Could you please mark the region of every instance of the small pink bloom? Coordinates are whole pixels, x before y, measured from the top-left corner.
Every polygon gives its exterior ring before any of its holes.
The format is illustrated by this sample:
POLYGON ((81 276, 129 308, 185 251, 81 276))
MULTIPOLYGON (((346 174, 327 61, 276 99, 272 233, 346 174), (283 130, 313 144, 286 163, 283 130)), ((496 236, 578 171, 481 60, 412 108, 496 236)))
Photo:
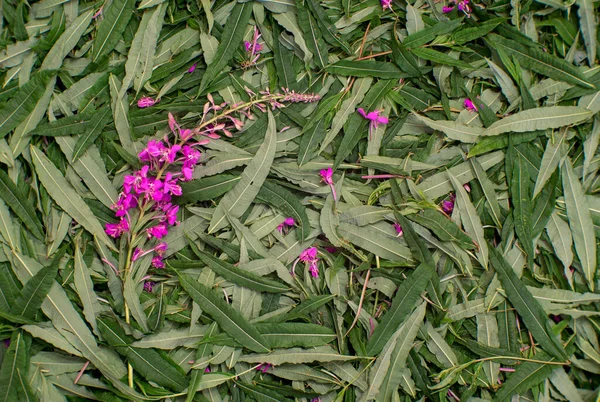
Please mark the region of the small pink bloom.
POLYGON ((322 179, 326 184, 333 185, 333 180, 332 175, 333 177, 333 171, 331 167, 329 167, 329 168, 321 170, 320 171, 319 173, 322 179))
POLYGON ((186 166, 185 163, 182 167, 181 173, 183 177, 181 180, 184 181, 188 181, 192 180, 193 177, 194 167, 193 165, 189 166, 186 166))
POLYGON ((252 43, 251 43, 248 41, 244 41, 244 47, 246 51, 247 52, 251 52, 252 48, 252 43))
POLYGON ((144 165, 139 171, 135 171, 133 175, 127 175, 124 177, 123 186, 126 193, 130 193, 132 189, 138 194, 142 192, 141 187, 142 182, 147 178, 147 174, 149 170, 149 165, 144 165))
POLYGON ((142 256, 144 252, 142 249, 138 248, 136 248, 133 253, 132 256, 132 262, 136 261, 138 259, 142 256))
POLYGON ((123 233, 129 231, 129 224, 127 220, 123 218, 121 218, 120 222, 116 224, 108 223, 105 226, 105 230, 106 234, 114 238, 116 238, 120 237, 123 233))
POLYGON ((140 187, 145 194, 146 198, 151 198, 155 201, 161 201, 163 198, 163 194, 164 194, 162 190, 163 184, 160 179, 144 179, 141 184, 140 187))
POLYGON ((177 183, 177 179, 174 179, 172 173, 168 172, 165 176, 165 179, 163 183, 163 193, 178 196, 182 195, 182 191, 181 187, 177 183))
POLYGON ((121 193, 118 200, 111 208, 115 213, 115 217, 122 217, 126 215, 129 210, 137 206, 137 199, 131 194, 121 193))
POLYGON ((138 100, 137 104, 139 108, 145 108, 150 107, 157 103, 157 101, 150 97, 143 97, 138 100))
POLYGON ((210 367, 206 367, 204 371, 206 373, 210 373, 211 371, 210 367))
POLYGON ((385 12, 386 9, 388 9, 392 10, 392 0, 380 0, 381 6, 382 4, 382 8, 385 12))
POLYGON ((397 233, 397 237, 401 237, 403 234, 403 230, 402 226, 398 223, 394 223, 393 226, 397 233))
POLYGON ((197 66, 195 62, 187 71, 188 73, 192 73, 196 70, 196 66, 197 66))
POLYGON ((165 264, 163 260, 160 256, 154 256, 152 260, 152 266, 158 269, 161 269, 165 268, 165 264))
POLYGON ((444 200, 441 205, 442 207, 443 212, 449 215, 452 214, 454 207, 454 202, 451 200, 444 200))
POLYGON ((197 164, 201 156, 201 153, 196 149, 188 145, 184 145, 181 151, 183 155, 184 165, 193 165, 197 164))
POLYGON ((164 144, 160 141, 154 140, 150 140, 145 148, 138 154, 138 158, 143 162, 150 161, 160 156, 165 148, 164 144))
POLYGON ((146 229, 148 237, 148 238, 152 238, 153 237, 158 239, 162 238, 168 234, 168 231, 166 223, 162 222, 155 226, 150 228, 146 229))
POLYGON ((165 213, 165 219, 169 225, 175 225, 177 222, 177 214, 179 209, 179 205, 174 205, 168 204, 162 209, 165 213))
POLYGON ((163 257, 166 252, 168 248, 168 244, 164 242, 162 242, 160 243, 154 247, 154 251, 161 257, 163 257))
POLYGON ((273 365, 269 363, 261 363, 256 369, 257 371, 261 371, 262 373, 266 373, 267 371, 273 367, 273 365))
POLYGON ((467 193, 470 193, 471 191, 470 185, 467 183, 466 182, 463 186, 463 187, 467 193))
POLYGON ((308 248, 303 251, 302 252, 299 257, 300 261, 305 262, 310 262, 316 259, 318 251, 316 247, 311 247, 309 248, 308 248))
POLYGON ((442 12, 446 14, 452 12, 452 11, 454 8, 454 6, 445 6, 442 8, 442 12))
POLYGON ((288 226, 294 226, 296 222, 295 222, 294 218, 290 217, 289 217, 284 220, 284 224, 286 224, 288 226))
POLYGON ((148 293, 152 293, 155 283, 151 281, 145 281, 143 286, 143 290, 147 292, 148 293))
POLYGON ((470 99, 466 98, 463 104, 466 109, 472 112, 477 112, 477 110, 478 110, 476 106, 470 99))
POLYGON ((310 262, 309 267, 309 271, 313 277, 318 277, 319 273, 318 264, 318 259, 315 260, 310 262))

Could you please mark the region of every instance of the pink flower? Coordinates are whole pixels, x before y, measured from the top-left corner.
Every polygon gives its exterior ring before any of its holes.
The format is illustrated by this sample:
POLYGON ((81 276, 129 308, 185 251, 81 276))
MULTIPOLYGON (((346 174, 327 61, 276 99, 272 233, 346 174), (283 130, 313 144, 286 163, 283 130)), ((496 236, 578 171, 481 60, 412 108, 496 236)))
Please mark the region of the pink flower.
POLYGON ((121 193, 117 202, 113 205, 111 207, 112 210, 115 211, 115 217, 122 217, 126 215, 129 210, 137 205, 137 199, 131 194, 121 193))
POLYGON ((168 248, 168 244, 164 242, 162 242, 160 243, 154 247, 154 250, 158 255, 162 257, 166 252, 168 248))
POLYGON ((326 184, 333 185, 333 178, 332 180, 333 171, 331 167, 329 167, 329 168, 321 170, 320 171, 319 173, 322 179, 326 184))
POLYGON ((147 178, 147 174, 149 170, 149 165, 144 165, 139 171, 135 171, 133 175, 127 175, 124 177, 123 186, 126 193, 130 193, 132 189, 138 194, 142 192, 141 187, 143 180, 147 178))
POLYGON ((139 108, 145 108, 150 107, 157 103, 157 101, 150 97, 143 97, 138 100, 137 104, 139 108))
POLYGON ((470 193, 471 191, 470 185, 467 183, 466 182, 463 186, 463 187, 467 193, 470 193))
POLYGON ((394 223, 393 226, 397 233, 397 237, 401 237, 403 234, 403 230, 402 226, 398 223, 394 223))
POLYGON ((381 6, 382 4, 382 8, 385 12, 386 9, 388 9, 392 10, 392 0, 380 0, 381 6))
POLYGON ((452 12, 452 11, 454 8, 454 6, 445 6, 442 8, 442 12, 446 14, 452 12))
POLYGON ((188 73, 192 73, 196 70, 196 66, 197 66, 195 62, 187 71, 188 73))
POLYGON ((310 262, 316 259, 318 251, 316 247, 311 247, 309 248, 308 248, 303 251, 302 252, 299 257, 299 260, 303 262, 310 262))
POLYGON ((145 194, 146 198, 151 198, 155 201, 162 201, 164 192, 162 191, 163 183, 158 179, 144 179, 141 184, 140 187, 145 194))
POLYGON ((282 222, 279 226, 278 224, 277 230, 282 233, 284 228, 294 226, 296 222, 295 222, 294 218, 290 217, 286 218, 285 218, 284 222, 282 222))
POLYGON ((177 214, 179 209, 179 205, 166 204, 163 208, 163 210, 165 213, 164 221, 165 219, 169 225, 175 225, 177 222, 177 214))
POLYGON ((269 363, 261 363, 256 369, 257 371, 261 371, 262 373, 266 373, 267 371, 273 367, 273 365, 269 363))
POLYGON ((164 144, 160 141, 154 140, 150 140, 145 148, 138 154, 138 158, 143 162, 152 160, 156 158, 161 155, 161 154, 165 148, 164 144))
POLYGON ((211 371, 210 367, 206 367, 204 371, 206 373, 210 373, 211 371))
POLYGON ((188 145, 184 145, 182 149, 182 153, 184 158, 184 165, 193 165, 197 164, 201 156, 200 152, 194 148, 188 145))
POLYGON ((184 164, 182 168, 181 173, 183 177, 182 181, 188 181, 192 180, 193 177, 194 167, 193 165, 189 166, 187 166, 184 164))
POLYGON ((152 266, 158 269, 162 269, 165 268, 165 264, 163 260, 160 256, 155 256, 154 258, 153 256, 152 263, 151 261, 152 266))
POLYGON ((155 283, 151 281, 145 281, 143 286, 143 290, 147 292, 148 293, 152 293, 155 283))
POLYGON ((369 130, 370 136, 374 129, 376 129, 379 124, 388 124, 389 122, 388 118, 380 115, 381 111, 379 110, 375 110, 367 114, 363 108, 358 108, 357 111, 360 115, 366 119, 370 120, 369 130))
POLYGON ((182 195, 182 191, 181 187, 177 183, 177 179, 174 179, 172 173, 168 172, 167 174, 166 172, 165 178, 163 184, 163 193, 178 196, 182 195))
POLYGON ((167 235, 168 231, 166 223, 162 222, 157 225, 146 229, 148 237, 148 238, 152 238, 153 237, 159 239, 160 239, 167 235))
POLYGON ((313 277, 318 277, 319 273, 318 264, 318 259, 309 263, 309 271, 313 277))
POLYGON ((133 253, 131 261, 133 262, 139 259, 144 253, 144 252, 142 249, 138 248, 136 248, 133 253))
POLYGON ((463 104, 466 109, 472 112, 477 112, 478 109, 477 108, 475 104, 468 98, 466 98, 463 104))
POLYGON ((123 233, 129 231, 129 224, 127 220, 123 218, 121 218, 120 222, 116 224, 108 223, 105 226, 105 230, 106 234, 114 238, 116 238, 120 237, 123 233))
POLYGON ((252 50, 252 43, 248 41, 244 41, 244 45, 246 52, 251 52, 252 50))

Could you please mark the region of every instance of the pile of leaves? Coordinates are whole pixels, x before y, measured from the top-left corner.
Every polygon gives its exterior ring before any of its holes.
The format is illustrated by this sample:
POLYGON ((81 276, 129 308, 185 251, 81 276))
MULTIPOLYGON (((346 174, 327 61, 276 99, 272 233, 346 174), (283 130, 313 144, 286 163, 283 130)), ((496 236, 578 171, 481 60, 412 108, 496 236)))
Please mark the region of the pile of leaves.
POLYGON ((600 228, 600 69, 598 65, 598 3, 591 0, 460 1, 414 0, 258 0, 254 1, 108 0, 103 2, 2 0, 0 11, 0 337, 0 401, 77 401, 81 400, 264 401, 595 401, 600 387, 600 284, 597 275, 600 228))

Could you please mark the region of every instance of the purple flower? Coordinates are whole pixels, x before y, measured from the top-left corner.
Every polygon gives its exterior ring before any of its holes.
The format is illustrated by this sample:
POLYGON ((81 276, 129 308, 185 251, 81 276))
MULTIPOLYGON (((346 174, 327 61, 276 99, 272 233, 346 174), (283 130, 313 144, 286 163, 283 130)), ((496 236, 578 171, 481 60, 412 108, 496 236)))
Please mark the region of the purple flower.
POLYGON ((295 222, 294 218, 290 217, 287 217, 279 226, 278 224, 277 230, 282 233, 284 228, 294 226, 296 222, 295 222))
POLYGON ((166 173, 165 178, 163 184, 163 193, 178 196, 182 195, 182 191, 181 187, 177 183, 177 179, 174 179, 172 174, 170 172, 166 173))
POLYGON ((142 183, 141 183, 140 187, 145 194, 146 198, 151 198, 155 201, 162 201, 164 193, 162 190, 163 184, 160 179, 143 179, 142 183))
POLYGON ((382 4, 382 8, 385 12, 386 9, 388 9, 392 10, 392 0, 380 0, 381 6, 382 4))
POLYGON ((333 185, 333 181, 332 174, 333 176, 333 171, 331 167, 329 167, 329 168, 321 170, 320 171, 319 173, 322 179, 326 184, 333 185))
POLYGON ((157 225, 153 227, 146 229, 148 237, 148 238, 152 238, 153 237, 158 239, 162 238, 168 234, 168 231, 166 223, 162 222, 157 225))
POLYGON ((157 101, 150 97, 143 97, 138 100, 137 104, 139 108, 145 108, 150 107, 157 103, 157 101))
POLYGON ((380 115, 381 111, 380 110, 376 110, 367 113, 363 108, 358 108, 357 111, 360 115, 366 119, 370 120, 369 131, 371 136, 372 131, 377 128, 379 124, 388 124, 389 122, 388 118, 380 115))
POLYGON ((305 249, 294 263, 292 267, 291 274, 294 275, 295 265, 300 261, 309 264, 309 271, 313 277, 318 277, 319 272, 318 265, 319 258, 317 257, 318 251, 316 247, 312 247, 305 249))
POLYGON ((179 205, 166 204, 163 208, 163 210, 165 214, 164 220, 166 220, 169 225, 175 225, 177 222, 177 214, 179 209, 179 205))
POLYGON ((144 165, 139 171, 135 171, 133 175, 125 175, 124 180, 123 186, 126 193, 131 193, 132 188, 136 194, 141 194, 141 185, 143 180, 147 178, 147 174, 149 170, 149 165, 144 165))
POLYGON ((165 264, 163 260, 160 256, 155 256, 154 258, 153 256, 152 263, 151 261, 152 266, 158 269, 162 269, 165 268, 165 264))
POLYGON ((401 237, 403 234, 403 230, 402 226, 398 223, 394 223, 393 226, 397 233, 397 237, 401 237))
POLYGON ((210 373, 211 371, 210 367, 206 367, 204 371, 206 373, 210 373))
POLYGON ((143 249, 137 248, 133 252, 131 261, 133 262, 137 260, 142 256, 145 254, 143 249))
POLYGON ((303 251, 302 252, 299 257, 299 260, 303 262, 310 262, 316 259, 318 251, 316 247, 311 247, 309 248, 308 248, 303 251))
POLYGON ((442 201, 441 205, 443 212, 447 214, 447 215, 451 215, 453 211, 454 207, 454 200, 452 199, 450 200, 446 200, 442 201))
POLYGON ((325 246, 325 250, 328 252, 333 254, 334 253, 338 251, 339 250, 335 247, 331 246, 327 246, 326 248, 325 246))
POLYGON ((273 365, 269 363, 261 363, 256 369, 257 371, 261 371, 262 373, 266 373, 267 371, 273 367, 273 365))
POLYGON ((197 66, 195 62, 187 71, 188 73, 192 73, 196 70, 196 66, 197 66))
POLYGON ((108 223, 105 226, 105 230, 106 234, 114 238, 116 238, 120 237, 123 233, 129 231, 129 224, 127 220, 123 218, 121 218, 120 222, 116 224, 108 223))
POLYGON ((469 0, 463 0, 457 2, 451 1, 448 6, 444 6, 442 9, 443 13, 449 13, 454 9, 455 5, 456 5, 458 9, 467 15, 469 18, 472 11, 469 5, 469 0))
POLYGON ((454 6, 445 6, 442 8, 442 12, 446 14, 452 12, 452 11, 454 8, 454 6))
POLYGON ((4 347, 7 349, 9 348, 11 343, 11 339, 9 338, 3 340, 4 347))
POLYGON ((319 273, 318 264, 318 259, 315 260, 310 262, 309 265, 309 271, 313 277, 318 277, 319 273))
POLYGON ((162 242, 160 243, 154 247, 154 251, 160 256, 163 257, 166 252, 166 251, 168 248, 168 244, 164 242, 162 242))
POLYGON ((463 106, 468 110, 472 112, 477 112, 478 110, 475 104, 468 98, 467 97, 464 101, 463 106))
POLYGON ((143 290, 147 292, 148 293, 152 293, 155 283, 151 281, 145 281, 143 286, 143 290))
POLYGON ((181 146, 176 144, 170 147, 165 147, 161 150, 160 154, 160 158, 159 161, 164 162, 166 162, 170 164, 174 162, 177 156, 177 153, 181 150, 181 146))
POLYGON ((122 217, 126 215, 129 210, 137 205, 137 199, 131 194, 121 193, 117 202, 113 205, 111 207, 112 210, 115 211, 115 217, 122 217))
POLYGON ((182 150, 184 165, 193 165, 197 164, 201 156, 200 152, 194 148, 188 145, 184 145, 186 146, 183 146, 182 150))
POLYGON ((152 160, 158 157, 163 151, 165 147, 162 141, 150 140, 145 148, 138 154, 138 158, 143 162, 152 160))

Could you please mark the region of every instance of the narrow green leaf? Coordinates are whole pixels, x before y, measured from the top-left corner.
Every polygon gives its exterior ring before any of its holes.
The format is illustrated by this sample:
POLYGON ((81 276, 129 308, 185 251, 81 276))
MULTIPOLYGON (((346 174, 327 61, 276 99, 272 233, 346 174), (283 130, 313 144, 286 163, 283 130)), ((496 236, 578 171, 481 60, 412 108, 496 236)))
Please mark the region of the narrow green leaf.
POLYGON ((97 237, 110 248, 114 249, 114 245, 104 231, 104 229, 89 207, 71 186, 61 173, 45 155, 38 148, 31 146, 31 151, 32 159, 40 180, 50 195, 58 205, 88 231, 97 237))
POLYGON ((59 119, 51 122, 40 124, 29 134, 33 136, 42 136, 51 137, 72 135, 81 133, 82 130, 87 130, 89 124, 91 123, 95 113, 88 113, 77 114, 59 119))
POLYGON ((74 280, 75 288, 83 306, 83 313, 88 323, 91 325, 95 332, 97 332, 97 328, 96 315, 100 313, 101 309, 99 304, 98 297, 94 291, 93 284, 88 268, 83 258, 80 248, 76 245, 75 249, 74 264, 74 280))
POLYGON ((466 143, 475 143, 481 138, 484 132, 483 128, 472 126, 467 126, 456 121, 440 120, 433 120, 415 113, 412 114, 417 117, 417 118, 431 128, 442 132, 447 135, 450 139, 466 143))
POLYGON ((513 209, 513 219, 517 235, 524 250, 529 258, 530 264, 533 260, 534 247, 532 230, 534 226, 532 220, 532 208, 530 185, 530 178, 526 164, 527 162, 520 152, 509 152, 513 164, 512 177, 509 184, 513 209))
POLYGON ((84 133, 79 136, 77 142, 74 147, 71 159, 72 162, 77 161, 82 154, 89 148, 99 136, 106 125, 111 121, 112 117, 111 109, 107 106, 103 109, 95 113, 93 118, 89 125, 84 132, 84 133))
POLYGON ((42 240, 44 237, 42 225, 37 216, 34 207, 29 202, 27 198, 17 187, 7 174, 2 170, 0 170, 0 196, 4 201, 31 232, 38 239, 42 240))
POLYGON ((108 7, 103 13, 103 18, 98 27, 92 51, 92 62, 96 61, 101 57, 110 53, 114 48, 122 36, 132 16, 135 5, 135 0, 117 0, 110 3, 108 7))
POLYGON ((363 60, 359 61, 343 59, 327 67, 326 72, 343 76, 364 77, 376 77, 384 79, 398 79, 407 76, 401 70, 392 63, 370 60, 363 60))
POLYGON ((515 308, 534 338, 542 347, 545 351, 562 360, 566 360, 568 356, 561 342, 552 331, 550 322, 542 307, 520 280, 512 268, 506 261, 504 257, 491 245, 489 246, 490 256, 490 262, 496 271, 508 298, 511 303, 515 308))
POLYGON ((188 182, 184 182, 181 184, 183 196, 176 198, 176 202, 183 204, 201 201, 213 200, 226 193, 234 187, 240 180, 242 176, 230 174, 221 174, 213 176, 197 179, 188 182))
POLYGON ((569 158, 565 158, 561 167, 562 180, 568 217, 576 252, 582 266, 583 272, 589 287, 593 292, 595 285, 595 276, 597 268, 596 252, 597 248, 594 229, 589 207, 582 187, 578 179, 573 170, 571 162, 569 158))
POLYGON ((508 378, 503 384, 499 391, 494 396, 494 401, 501 402, 510 400, 514 396, 525 392, 531 389, 549 377, 555 368, 557 366, 545 364, 541 364, 530 362, 526 362, 519 366, 508 378))
POLYGON ((383 234, 368 226, 360 227, 352 224, 341 222, 338 227, 337 231, 341 237, 355 245, 386 259, 403 264, 410 264, 412 261, 410 250, 396 239, 383 234))
POLYGON ((593 0, 577 0, 576 3, 578 7, 579 24, 587 52, 588 63, 591 67, 595 65, 597 44, 597 30, 598 26, 597 13, 595 9, 593 0))
POLYGON ((560 160, 565 152, 564 146, 567 136, 567 130, 564 130, 558 138, 551 138, 547 141, 545 150, 542 159, 535 185, 532 198, 536 197, 542 189, 550 177, 554 172, 558 166, 560 160))
POLYGON ((298 24, 304 33, 309 50, 313 53, 314 57, 313 59, 320 68, 324 68, 328 63, 328 51, 327 46, 323 40, 319 27, 314 18, 299 0, 296 0, 296 8, 298 24))
POLYGON ((408 215, 409 219, 429 229, 442 241, 452 241, 457 243, 462 247, 468 249, 473 249, 475 246, 472 239, 459 228, 453 221, 437 210, 430 209, 426 209, 417 214, 408 215))
POLYGON ((54 44, 47 54, 42 63, 40 70, 58 70, 62 65, 64 60, 77 44, 88 27, 92 19, 95 10, 88 10, 77 17, 76 19, 69 23, 67 27, 63 33, 54 44))
POLYGON ((211 84, 217 75, 223 71, 242 42, 243 37, 252 12, 252 3, 236 3, 224 27, 222 36, 214 58, 208 67, 202 78, 199 90, 200 94, 211 84))
POLYGON ((413 310, 416 303, 431 277, 435 268, 430 264, 423 262, 402 283, 399 287, 393 300, 390 308, 383 316, 379 324, 373 333, 367 344, 367 355, 372 356, 379 354, 390 337, 401 325, 413 310))
POLYGON ((276 350, 268 354, 254 354, 242 355, 238 360, 249 363, 267 363, 275 365, 279 365, 287 363, 292 364, 296 364, 318 362, 349 361, 358 359, 361 357, 344 355, 337 353, 331 346, 320 346, 318 347, 303 349, 299 348, 281 349, 276 350))
POLYGON ((197 281, 186 275, 179 275, 180 283, 193 300, 208 314, 218 323, 220 327, 242 345, 251 350, 257 352, 268 352, 267 342, 262 336, 238 311, 222 300, 221 295, 217 294, 197 281))
POLYGON ((21 385, 19 379, 20 375, 26 377, 28 369, 28 349, 24 339, 22 331, 14 331, 11 337, 11 344, 3 357, 2 364, 0 368, 0 401, 7 402, 20 400, 19 393, 21 385))
POLYGON ((58 271, 58 264, 53 264, 43 268, 39 271, 30 279, 27 282, 12 306, 9 313, 16 316, 20 316, 26 319, 33 319, 37 314, 53 283, 58 271))
POLYGON ((452 57, 444 53, 428 47, 418 47, 410 50, 414 55, 418 57, 432 62, 437 65, 439 64, 446 65, 469 70, 472 70, 474 67, 468 63, 463 62, 452 57))
POLYGON ((262 201, 270 205, 274 208, 279 211, 287 217, 292 217, 300 226, 298 233, 299 240, 303 240, 307 238, 311 229, 305 207, 300 202, 292 192, 270 181, 265 181, 256 196, 257 200, 262 201))
POLYGON ((307 323, 297 323, 261 323, 256 325, 258 330, 271 348, 280 348, 301 347, 308 348, 321 346, 333 341, 337 335, 329 328, 319 325, 307 323))

